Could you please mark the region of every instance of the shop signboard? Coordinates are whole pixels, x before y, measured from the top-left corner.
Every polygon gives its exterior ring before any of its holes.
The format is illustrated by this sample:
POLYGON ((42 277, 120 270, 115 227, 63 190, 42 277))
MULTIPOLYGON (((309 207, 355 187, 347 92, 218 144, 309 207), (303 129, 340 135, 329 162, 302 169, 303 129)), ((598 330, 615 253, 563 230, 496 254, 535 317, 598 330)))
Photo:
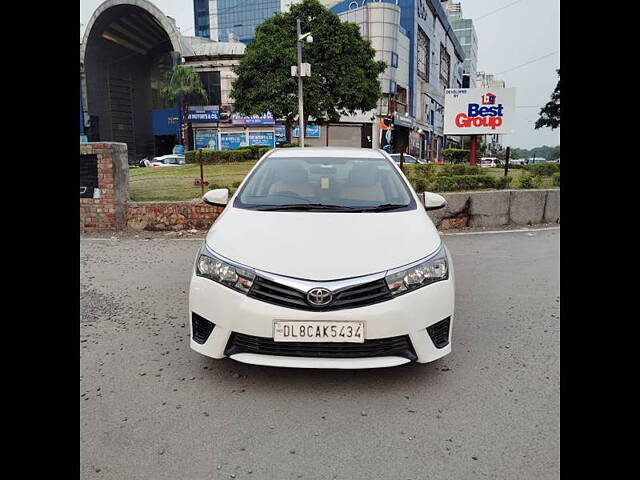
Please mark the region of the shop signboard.
POLYGON ((237 126, 250 126, 271 125, 275 125, 275 120, 273 116, 269 111, 264 114, 260 115, 245 116, 233 114, 231 117, 231 121, 232 125, 237 126))
MULTIPOLYGON (((321 127, 313 125, 307 125, 305 128, 305 138, 321 138, 321 127)), ((300 133, 299 127, 295 127, 292 132, 292 137, 298 138, 300 133)))
POLYGON ((196 150, 198 149, 217 150, 217 130, 213 129, 195 129, 195 146, 196 150))
POLYGON ((510 134, 514 132, 515 118, 515 88, 471 88, 467 89, 446 89, 445 94, 444 123, 444 135, 475 135, 498 134, 510 134))
POLYGON ((249 132, 249 146, 258 145, 266 146, 271 147, 275 147, 275 138, 273 132, 249 132))
POLYGON ((220 137, 220 150, 228 150, 235 149, 248 146, 245 133, 222 133, 220 137))
POLYGON ((169 108, 167 109, 158 109, 152 110, 152 129, 153 135, 177 135, 178 131, 178 108, 169 108))
POLYGON ((411 116, 396 112, 394 116, 393 122, 395 126, 399 126, 409 128, 413 128, 415 120, 411 116))
POLYGON ((219 122, 220 118, 220 114, 219 110, 217 106, 190 106, 188 114, 188 121, 192 123, 215 123, 219 122))

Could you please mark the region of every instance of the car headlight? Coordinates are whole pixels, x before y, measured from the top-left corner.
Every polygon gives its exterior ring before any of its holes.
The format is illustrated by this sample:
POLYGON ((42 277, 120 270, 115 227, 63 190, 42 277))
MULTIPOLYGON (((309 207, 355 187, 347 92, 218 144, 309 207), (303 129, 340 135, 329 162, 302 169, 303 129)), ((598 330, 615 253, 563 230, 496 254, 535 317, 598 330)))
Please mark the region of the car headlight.
POLYGON ((448 279, 449 275, 448 261, 444 245, 441 245, 437 252, 423 261, 417 263, 410 267, 404 267, 400 269, 390 270, 385 277, 388 287, 393 295, 397 295, 440 281, 448 279))
POLYGON ((195 272, 197 276, 204 277, 243 293, 247 293, 252 285, 256 274, 252 270, 242 266, 233 264, 219 258, 204 245, 199 253, 195 267, 195 272))

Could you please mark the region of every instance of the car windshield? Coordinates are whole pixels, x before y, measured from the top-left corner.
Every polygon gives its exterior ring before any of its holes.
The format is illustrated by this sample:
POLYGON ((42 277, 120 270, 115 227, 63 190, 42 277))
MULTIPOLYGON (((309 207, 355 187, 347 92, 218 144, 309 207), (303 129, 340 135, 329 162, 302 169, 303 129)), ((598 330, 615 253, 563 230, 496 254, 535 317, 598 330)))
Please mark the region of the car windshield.
POLYGON ((166 164, 172 164, 177 165, 179 164, 179 160, 177 158, 173 157, 169 157, 164 160, 165 165, 166 164))
POLYGON ((378 158, 266 157, 251 174, 236 197, 234 207, 259 210, 274 210, 337 211, 346 212, 407 210, 416 208, 416 203, 407 185, 390 161, 384 158, 378 158))

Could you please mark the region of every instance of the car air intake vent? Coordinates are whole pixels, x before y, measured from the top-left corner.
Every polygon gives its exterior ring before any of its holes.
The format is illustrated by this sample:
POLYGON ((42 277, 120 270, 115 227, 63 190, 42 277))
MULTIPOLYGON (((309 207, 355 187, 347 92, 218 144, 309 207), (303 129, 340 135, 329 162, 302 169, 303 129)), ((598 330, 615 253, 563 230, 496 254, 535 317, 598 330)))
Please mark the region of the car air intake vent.
POLYGON ((209 321, 195 313, 192 312, 192 333, 193 339, 196 343, 200 344, 204 344, 207 340, 212 332, 215 326, 215 324, 209 321))
POLYGON ((225 349, 225 355, 229 356, 240 353, 249 353, 282 356, 328 358, 356 358, 390 356, 399 356, 414 361, 417 357, 408 335, 379 339, 367 340, 363 343, 304 342, 276 342, 271 338, 257 337, 233 332, 225 349))
POLYGON ((427 331, 432 340, 434 344, 437 348, 442 348, 448 345, 449 339, 450 317, 443 320, 438 322, 427 328, 427 331))
POLYGON ((333 292, 333 298, 330 304, 324 307, 316 307, 309 304, 306 299, 306 293, 264 278, 257 276, 247 296, 274 304, 296 309, 316 311, 326 311, 362 307, 393 298, 384 279, 349 287, 333 292))

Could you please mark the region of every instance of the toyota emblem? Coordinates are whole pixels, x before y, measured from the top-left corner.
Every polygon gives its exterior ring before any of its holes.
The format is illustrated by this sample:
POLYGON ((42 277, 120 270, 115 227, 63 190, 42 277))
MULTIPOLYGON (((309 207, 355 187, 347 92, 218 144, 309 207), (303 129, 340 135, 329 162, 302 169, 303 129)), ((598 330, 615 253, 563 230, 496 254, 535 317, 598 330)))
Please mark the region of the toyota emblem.
POLYGON ((323 288, 315 288, 308 291, 307 296, 307 301, 313 306, 321 307, 329 304, 332 300, 332 294, 330 290, 323 288))

